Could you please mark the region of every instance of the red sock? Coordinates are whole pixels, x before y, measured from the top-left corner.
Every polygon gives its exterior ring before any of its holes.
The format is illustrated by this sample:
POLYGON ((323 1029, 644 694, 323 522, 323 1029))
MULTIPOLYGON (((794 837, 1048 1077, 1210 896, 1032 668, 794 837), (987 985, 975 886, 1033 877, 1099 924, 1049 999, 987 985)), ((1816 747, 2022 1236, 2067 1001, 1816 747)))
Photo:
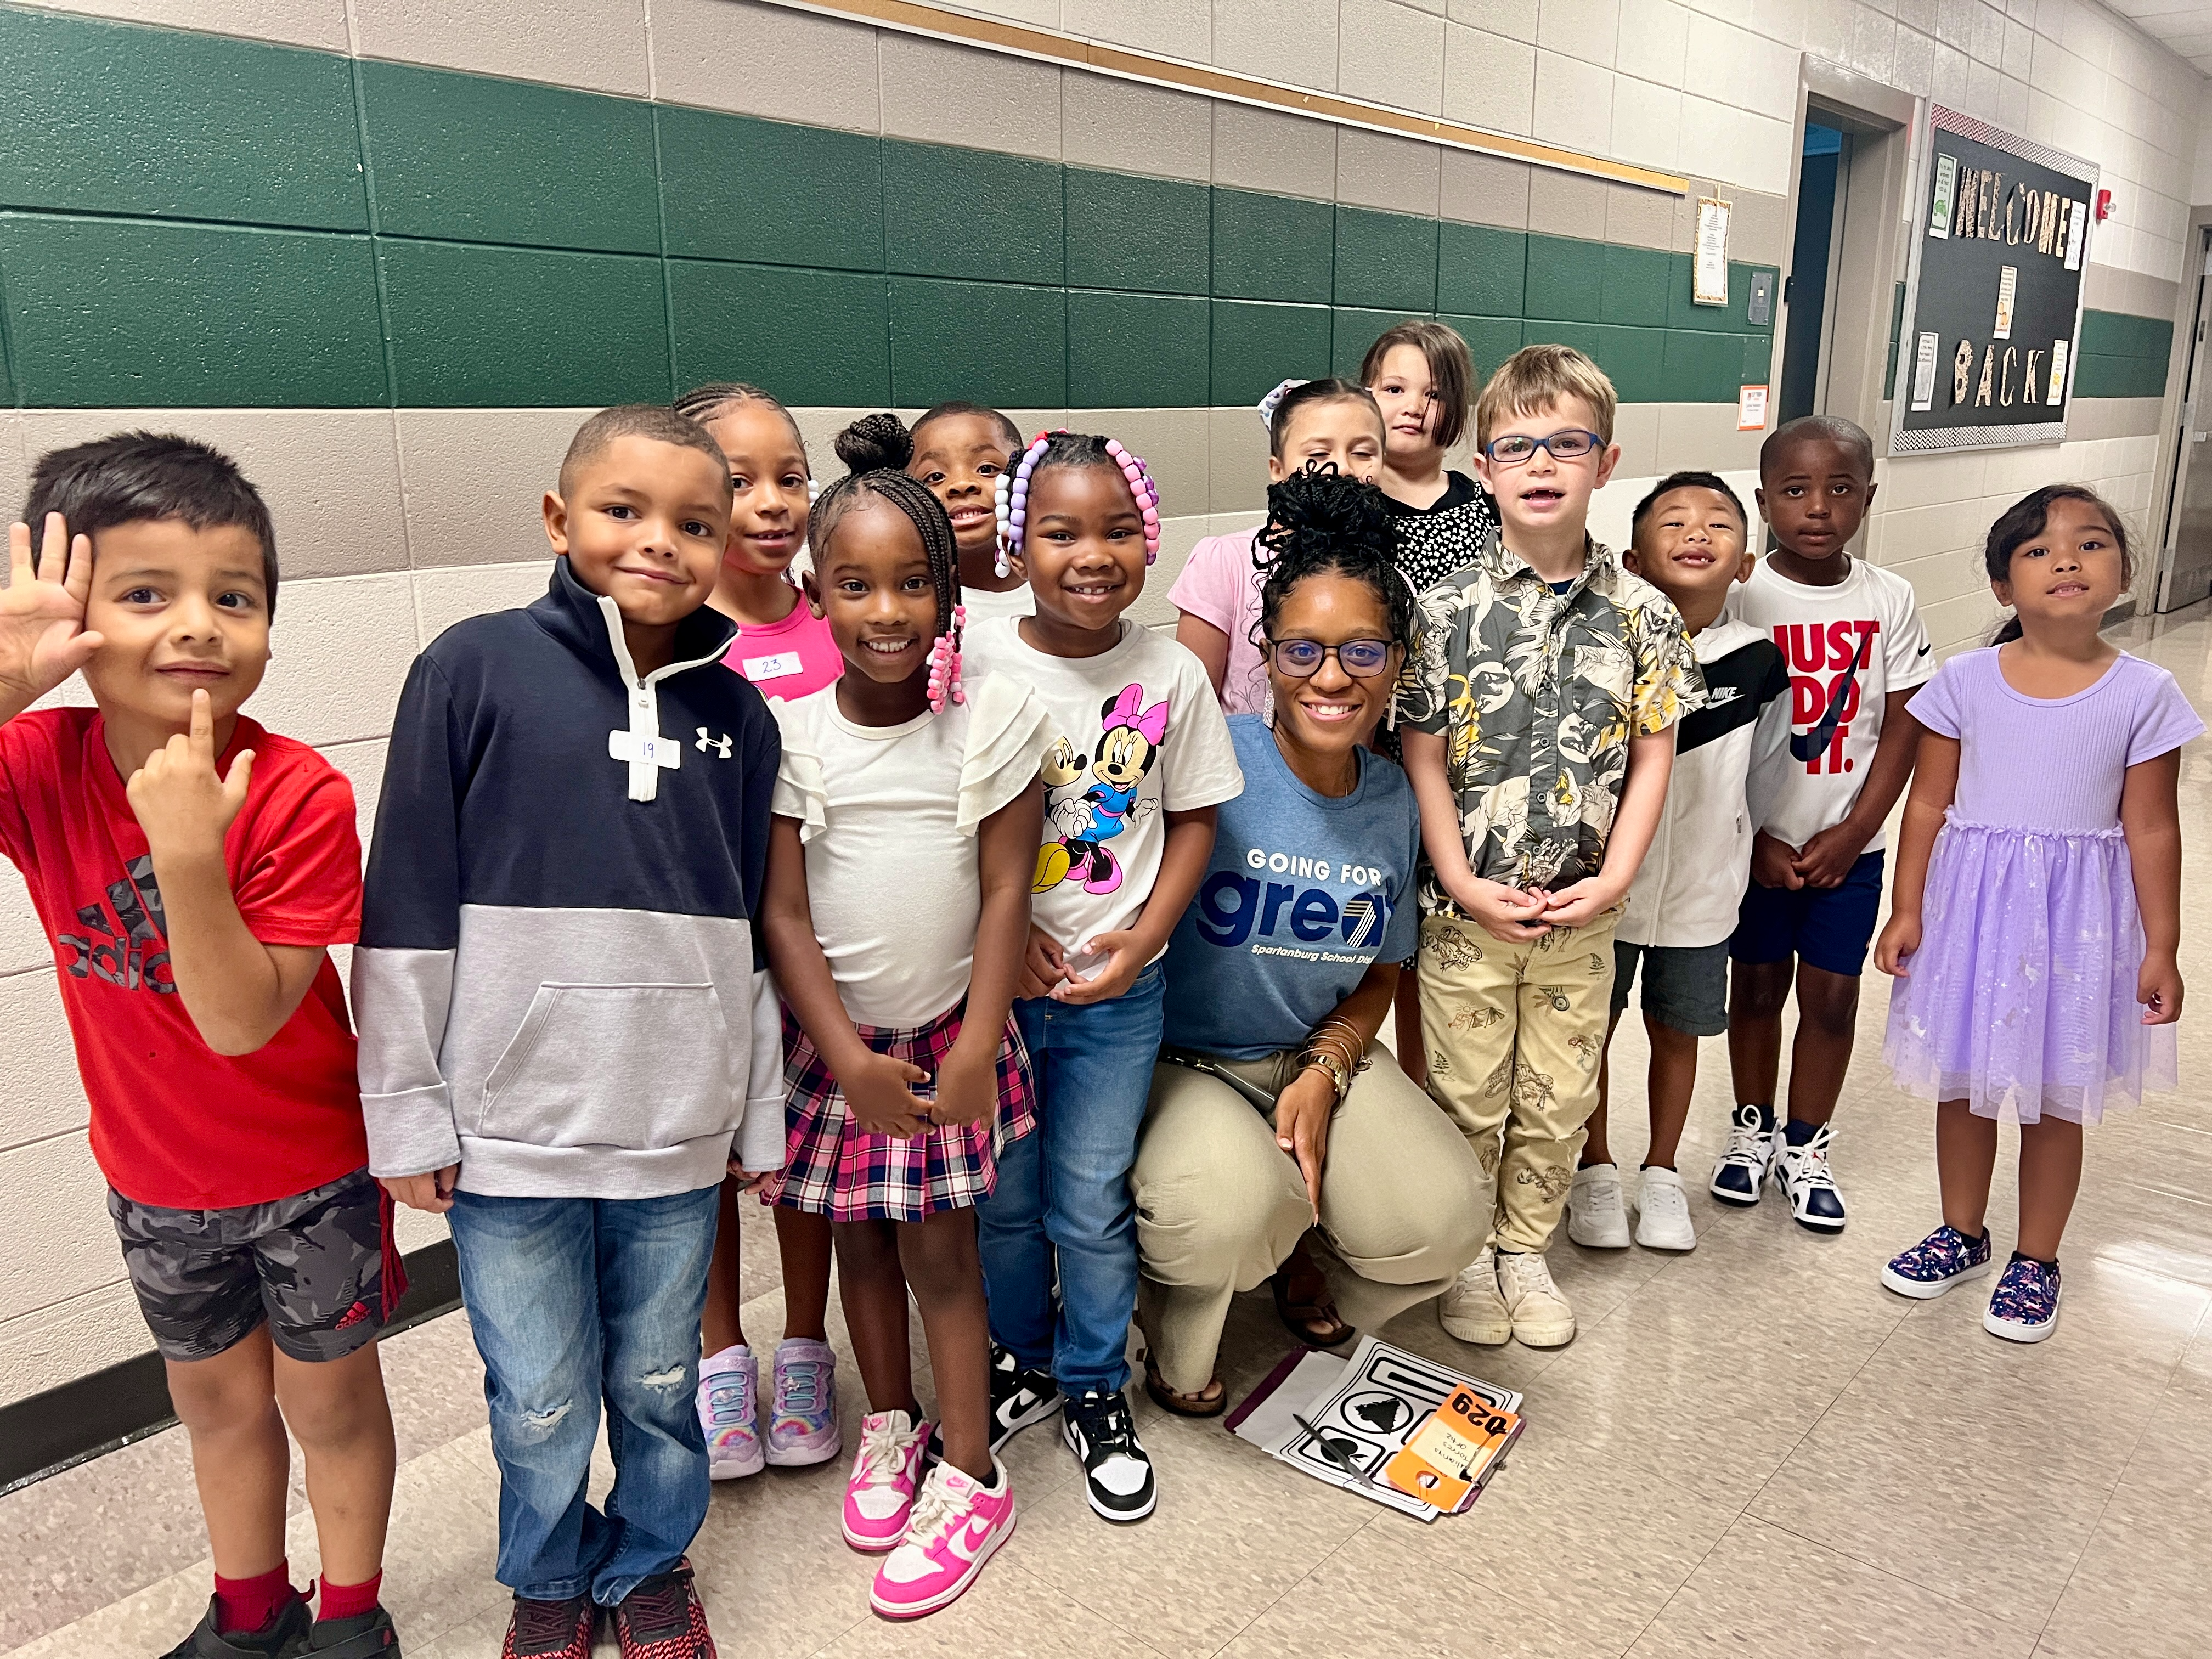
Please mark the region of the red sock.
POLYGON ((289 1581, 289 1562, 281 1561, 269 1571, 252 1578, 233 1579, 216 1575, 215 1580, 218 1635, 260 1630, 298 1594, 289 1581))
POLYGON ((377 1607, 382 1576, 380 1572, 359 1584, 345 1586, 333 1584, 325 1576, 320 1578, 317 1616, 319 1620, 343 1620, 368 1613, 377 1607))

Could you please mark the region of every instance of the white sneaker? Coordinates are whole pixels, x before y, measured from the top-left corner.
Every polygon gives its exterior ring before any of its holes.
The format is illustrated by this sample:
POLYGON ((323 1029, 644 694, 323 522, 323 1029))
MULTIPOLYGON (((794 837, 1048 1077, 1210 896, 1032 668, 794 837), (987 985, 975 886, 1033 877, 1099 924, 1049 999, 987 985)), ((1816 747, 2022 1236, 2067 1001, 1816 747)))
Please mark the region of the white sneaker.
POLYGON ((1843 1231, 1846 1223, 1845 1207, 1827 1163, 1832 1139, 1832 1125, 1823 1124, 1802 1146, 1791 1146, 1778 1132, 1772 1178, 1789 1200, 1793 1217, 1800 1225, 1817 1232, 1833 1234, 1843 1231))
POLYGON ((1461 1272, 1454 1286, 1441 1296, 1438 1302, 1439 1322, 1447 1334, 1465 1343, 1493 1346, 1505 1342, 1514 1334, 1512 1318, 1501 1295, 1493 1249, 1486 1246, 1473 1263, 1461 1272))
POLYGON ((1580 1168, 1574 1176, 1568 1200, 1568 1234, 1572 1242, 1586 1247, 1614 1249, 1628 1248, 1631 1237, 1618 1169, 1614 1164, 1606 1163, 1580 1168))
POLYGON ((1712 1173, 1710 1191, 1715 1200, 1740 1208, 1757 1205, 1783 1135, 1778 1127, 1768 1127, 1760 1106, 1740 1103, 1732 1111, 1728 1143, 1712 1173))
POLYGON ((1679 1172, 1671 1169, 1647 1168, 1641 1171, 1635 1242, 1646 1249, 1684 1252, 1694 1248, 1697 1239, 1679 1172))
POLYGON ((1500 1252, 1497 1255, 1499 1292, 1510 1314, 1513 1337, 1528 1347, 1560 1346, 1572 1340, 1576 1328, 1571 1307, 1553 1281, 1545 1256, 1539 1254, 1500 1252))

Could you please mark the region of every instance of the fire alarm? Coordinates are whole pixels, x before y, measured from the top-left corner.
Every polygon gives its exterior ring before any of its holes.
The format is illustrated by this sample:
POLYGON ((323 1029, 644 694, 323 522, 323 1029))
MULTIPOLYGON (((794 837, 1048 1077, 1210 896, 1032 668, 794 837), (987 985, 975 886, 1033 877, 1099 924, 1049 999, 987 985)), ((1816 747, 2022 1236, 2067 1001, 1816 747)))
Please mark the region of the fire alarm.
POLYGON ((2100 189, 2097 193, 2095 210, 2095 218, 2100 223, 2111 216, 2113 208, 2112 193, 2109 190, 2100 189))

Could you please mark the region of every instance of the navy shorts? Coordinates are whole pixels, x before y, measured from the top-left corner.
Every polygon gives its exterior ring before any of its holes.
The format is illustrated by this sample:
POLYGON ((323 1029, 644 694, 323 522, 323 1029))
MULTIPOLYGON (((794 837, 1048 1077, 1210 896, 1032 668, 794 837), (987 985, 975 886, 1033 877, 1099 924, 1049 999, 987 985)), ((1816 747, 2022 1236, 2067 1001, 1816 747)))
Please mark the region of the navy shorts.
POLYGON ((1616 1018, 1627 1008, 1640 962, 1642 971, 1641 1007, 1646 1017, 1661 1025, 1698 1037, 1722 1035, 1727 1029, 1728 941, 1701 947, 1645 946, 1615 939, 1612 1014, 1616 1018))
POLYGON ((1881 907, 1885 854, 1878 850, 1860 855, 1840 885, 1832 889, 1771 889, 1752 883, 1741 903, 1738 926, 1729 944, 1729 954, 1736 962, 1753 964, 1788 961, 1793 956, 1811 966, 1845 977, 1861 975, 1881 907))

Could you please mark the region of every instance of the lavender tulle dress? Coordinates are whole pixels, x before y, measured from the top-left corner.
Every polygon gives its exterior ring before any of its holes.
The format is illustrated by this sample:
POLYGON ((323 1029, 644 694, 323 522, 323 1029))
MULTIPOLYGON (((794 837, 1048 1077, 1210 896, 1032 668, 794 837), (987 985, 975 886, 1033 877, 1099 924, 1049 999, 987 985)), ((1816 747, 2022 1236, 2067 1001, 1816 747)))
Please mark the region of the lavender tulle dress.
POLYGON ((2095 1123, 2109 1107, 2134 1104, 2145 1090, 2175 1086, 2175 1026, 2144 1027, 2136 991, 2145 945, 2119 811, 2125 769, 2175 750, 2206 730, 2169 672, 2124 653, 2090 688, 2064 699, 2029 698, 2004 682, 1995 647, 1956 656, 1914 697, 1911 712, 1929 730, 1962 743, 1957 793, 1933 850, 1923 908, 1923 944, 1893 987, 1884 1055, 1899 1087, 1931 1100, 1965 1100, 1975 1115, 2033 1124, 2045 1115, 2095 1123))

